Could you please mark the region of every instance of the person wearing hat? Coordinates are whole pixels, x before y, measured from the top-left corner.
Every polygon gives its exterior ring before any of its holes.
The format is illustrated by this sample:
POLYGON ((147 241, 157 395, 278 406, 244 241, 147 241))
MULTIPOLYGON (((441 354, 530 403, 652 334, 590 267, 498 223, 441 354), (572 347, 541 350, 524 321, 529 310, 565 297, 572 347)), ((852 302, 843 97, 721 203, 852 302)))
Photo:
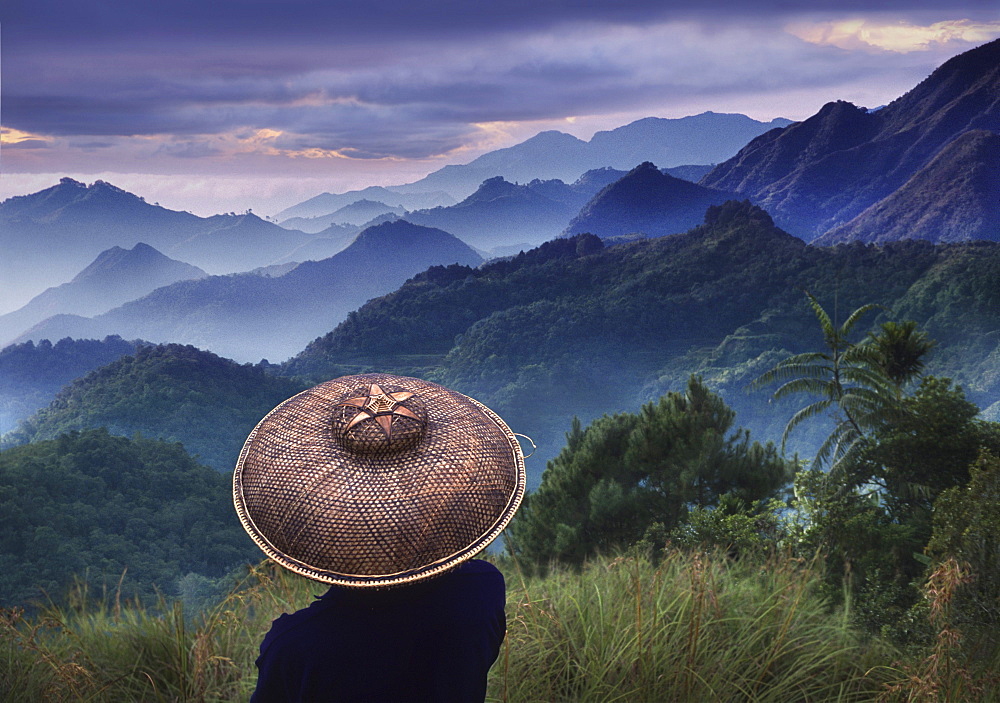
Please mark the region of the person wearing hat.
POLYGON ((514 434, 498 416, 477 401, 433 383, 407 377, 371 374, 333 379, 290 398, 269 413, 249 435, 234 471, 234 504, 244 528, 269 558, 294 572, 332 586, 307 608, 277 618, 261 645, 253 703, 276 701, 484 701, 488 671, 497 658, 505 633, 505 589, 502 574, 488 562, 472 558, 501 533, 519 507, 525 488, 524 458, 514 434))

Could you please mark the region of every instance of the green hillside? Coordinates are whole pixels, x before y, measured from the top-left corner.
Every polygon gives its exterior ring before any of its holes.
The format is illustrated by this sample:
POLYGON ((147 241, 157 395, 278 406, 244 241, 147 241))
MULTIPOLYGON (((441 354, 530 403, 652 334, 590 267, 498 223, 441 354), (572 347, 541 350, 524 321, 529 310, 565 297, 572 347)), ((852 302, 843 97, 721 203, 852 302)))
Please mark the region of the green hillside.
POLYGON ((173 442, 179 442, 202 462, 220 471, 231 471, 246 437, 263 415, 283 400, 305 388, 297 382, 267 374, 262 366, 242 365, 190 346, 170 345, 138 347, 134 355, 125 356, 75 381, 58 394, 52 404, 22 423, 18 429, 5 437, 7 443, 34 442, 55 437, 68 431, 105 426, 113 434, 130 436, 136 433, 173 442))

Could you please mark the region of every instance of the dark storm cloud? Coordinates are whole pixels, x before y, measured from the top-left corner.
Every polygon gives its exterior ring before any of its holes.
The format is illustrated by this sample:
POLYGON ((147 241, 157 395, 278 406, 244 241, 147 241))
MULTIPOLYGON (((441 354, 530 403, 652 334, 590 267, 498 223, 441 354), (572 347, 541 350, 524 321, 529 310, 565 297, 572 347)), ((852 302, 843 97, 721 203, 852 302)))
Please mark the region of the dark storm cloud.
MULTIPOLYGON (((291 152, 325 150, 362 158, 426 158, 463 147, 476 131, 475 123, 556 119, 571 115, 651 109, 665 101, 706 94, 746 93, 781 87, 835 85, 859 76, 879 77, 869 58, 828 46, 815 46, 778 31, 762 51, 754 29, 801 10, 801 3, 708 0, 678 8, 662 0, 505 0, 487 3, 468 0, 336 2, 249 0, 148 2, 57 0, 14 1, 0 10, 4 33, 4 125, 32 135, 118 138, 160 135, 166 140, 155 154, 194 158, 222 154, 230 145, 251 143, 257 130, 274 130, 281 135, 259 138, 266 147, 291 152), (693 23, 682 36, 655 28, 668 21, 693 23)), ((954 2, 880 2, 879 11, 904 10, 910 15, 947 7, 946 18, 968 17, 995 9, 995 0, 954 2)), ((809 12, 871 11, 871 3, 859 0, 809 2, 809 12)))
POLYGON ((45 149, 51 146, 48 141, 36 139, 27 139, 22 141, 12 143, 3 147, 6 149, 17 149, 21 150, 36 149, 45 149))
POLYGON ((911 12, 947 10, 967 13, 975 11, 996 12, 995 0, 880 0, 811 0, 805 3, 782 0, 701 0, 697 3, 662 0, 495 0, 486 3, 467 0, 369 0, 362 2, 339 0, 212 0, 183 0, 140 2, 133 0, 14 0, 6 4, 3 19, 28 41, 75 42, 87 43, 88 37, 102 39, 186 34, 192 36, 235 36, 264 41, 274 37, 292 37, 303 40, 332 38, 357 42, 383 41, 387 37, 420 35, 437 38, 459 34, 542 29, 569 21, 580 22, 644 23, 670 17, 708 17, 726 15, 758 18, 795 12, 911 12))

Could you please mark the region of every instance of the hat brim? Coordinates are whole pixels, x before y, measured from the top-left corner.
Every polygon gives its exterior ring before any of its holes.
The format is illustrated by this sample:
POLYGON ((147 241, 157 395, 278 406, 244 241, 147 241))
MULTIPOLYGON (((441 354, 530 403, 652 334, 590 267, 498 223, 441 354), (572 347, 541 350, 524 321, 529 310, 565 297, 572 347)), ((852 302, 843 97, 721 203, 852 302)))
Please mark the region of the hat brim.
POLYGON ((332 380, 289 398, 265 416, 248 436, 233 474, 233 500, 240 522, 264 554, 288 570, 320 582, 352 587, 390 587, 433 577, 475 556, 500 535, 520 506, 526 485, 523 453, 515 435, 498 415, 477 400, 426 381, 383 374, 371 374, 332 380), (360 457, 343 448, 324 413, 346 395, 369 383, 415 391, 429 406, 428 438, 417 447, 394 454, 360 457), (325 538, 330 544, 315 546, 325 538))

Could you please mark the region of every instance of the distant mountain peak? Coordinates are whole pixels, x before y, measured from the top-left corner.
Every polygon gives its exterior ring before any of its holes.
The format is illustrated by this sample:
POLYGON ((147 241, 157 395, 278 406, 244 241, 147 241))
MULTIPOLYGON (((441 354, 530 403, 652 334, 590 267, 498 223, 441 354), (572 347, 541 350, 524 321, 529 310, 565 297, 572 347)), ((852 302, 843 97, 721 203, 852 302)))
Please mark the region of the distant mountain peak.
POLYGON ((402 241, 411 242, 415 240, 439 238, 443 235, 450 239, 457 239, 452 235, 437 228, 414 224, 404 219, 395 219, 370 226, 360 232, 352 243, 345 251, 364 246, 394 245, 402 241))
POLYGON ((630 174, 635 174, 647 172, 661 174, 661 171, 652 162, 646 161, 633 168, 630 174))
POLYGON ((492 200, 503 197, 509 197, 515 195, 520 191, 524 190, 523 187, 509 182, 501 176, 497 176, 485 180, 476 191, 462 202, 462 204, 492 200))
POLYGON ((132 253, 145 255, 154 254, 160 255, 161 253, 153 247, 143 242, 139 242, 131 249, 132 253))
POLYGON ((620 179, 604 188, 590 200, 564 231, 564 236, 589 232, 605 238, 638 233, 653 237, 683 232, 702 223, 705 211, 711 205, 719 205, 733 198, 733 194, 705 187, 664 173, 652 162, 644 161, 620 179))
POLYGON ((517 146, 521 146, 528 144, 535 146, 542 144, 560 145, 565 144, 581 145, 586 142, 570 134, 556 130, 546 130, 539 133, 517 146))
POLYGON ((97 180, 89 187, 96 190, 105 189, 119 193, 124 193, 129 195, 133 195, 127 191, 104 180, 97 180))
POLYGON ((72 282, 77 283, 96 278, 118 279, 139 276, 148 276, 154 271, 171 270, 171 279, 204 277, 205 272, 194 266, 169 258, 150 245, 140 242, 130 249, 114 246, 100 253, 94 261, 73 278, 72 282))
POLYGON ((789 120, 777 118, 769 122, 762 122, 741 114, 706 113, 680 118, 647 117, 608 131, 598 131, 588 142, 566 133, 552 130, 542 132, 518 144, 486 153, 463 165, 448 165, 413 183, 394 187, 398 190, 441 189, 461 198, 473 193, 485 178, 499 175, 510 181, 526 184, 534 179, 573 182, 588 170, 605 167, 626 170, 643 161, 654 161, 668 167, 715 164, 729 158, 756 136, 789 124, 789 120))

